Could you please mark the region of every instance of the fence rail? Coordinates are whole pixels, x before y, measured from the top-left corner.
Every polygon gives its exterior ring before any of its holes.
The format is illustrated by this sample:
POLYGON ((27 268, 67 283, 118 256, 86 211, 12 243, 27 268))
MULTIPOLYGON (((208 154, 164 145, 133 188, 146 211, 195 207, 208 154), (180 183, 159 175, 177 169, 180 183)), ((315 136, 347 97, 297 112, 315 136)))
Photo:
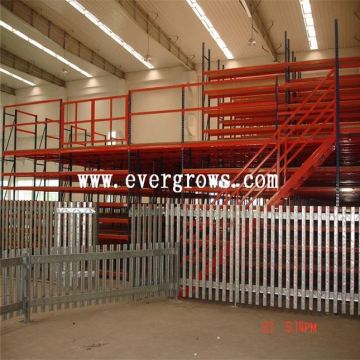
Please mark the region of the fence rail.
POLYGON ((70 248, 37 249, 33 255, 22 251, 21 257, 11 253, 11 258, 1 260, 2 280, 2 298, 1 313, 5 319, 10 316, 24 314, 25 321, 29 321, 31 312, 43 311, 103 303, 121 299, 127 300, 163 296, 168 297, 177 295, 178 283, 178 269, 177 265, 178 249, 168 244, 160 244, 145 246, 138 244, 114 248, 113 246, 100 248, 90 248, 79 253, 70 248))
POLYGON ((149 206, 137 203, 131 210, 133 241, 142 244, 154 239, 154 223, 157 227, 155 239, 161 241, 170 239, 181 244, 180 264, 181 280, 181 295, 186 298, 191 298, 292 309, 360 315, 360 281, 359 270, 360 248, 360 208, 300 207, 259 208, 249 210, 242 206, 232 205, 167 205, 159 209, 159 205, 149 206))

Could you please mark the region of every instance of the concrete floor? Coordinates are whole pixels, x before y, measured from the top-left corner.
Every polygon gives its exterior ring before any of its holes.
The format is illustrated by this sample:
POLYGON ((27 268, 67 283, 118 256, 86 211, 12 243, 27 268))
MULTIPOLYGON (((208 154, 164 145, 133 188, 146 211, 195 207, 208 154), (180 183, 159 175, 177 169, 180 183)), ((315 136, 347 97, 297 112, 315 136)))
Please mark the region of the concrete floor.
POLYGON ((340 316, 309 314, 245 307, 234 307, 228 304, 206 303, 195 301, 157 301, 146 302, 110 304, 49 313, 32 314, 32 323, 25 324, 16 319, 2 321, 1 359, 147 359, 326 359, 360 359, 360 320, 356 319, 348 319, 340 316), (284 321, 290 321, 293 326, 295 321, 311 321, 317 324, 317 333, 296 333, 294 327, 289 335, 285 330, 284 321), (274 321, 274 334, 263 334, 263 321, 274 321))

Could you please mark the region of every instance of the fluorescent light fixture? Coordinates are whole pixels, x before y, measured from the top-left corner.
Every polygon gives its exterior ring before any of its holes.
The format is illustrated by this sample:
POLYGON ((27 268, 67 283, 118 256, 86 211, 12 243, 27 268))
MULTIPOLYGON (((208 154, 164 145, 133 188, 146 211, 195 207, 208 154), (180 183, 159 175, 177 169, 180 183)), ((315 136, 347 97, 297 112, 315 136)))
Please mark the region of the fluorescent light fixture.
POLYGON ((139 53, 132 47, 127 43, 118 35, 114 33, 111 29, 104 24, 94 15, 90 12, 76 0, 66 0, 67 2, 88 19, 95 25, 116 42, 126 50, 133 56, 148 68, 153 70, 155 67, 151 62, 146 60, 146 58, 139 53))
POLYGON ((12 77, 27 84, 31 86, 35 86, 36 84, 17 75, 13 73, 12 73, 5 69, 0 67, 0 72, 12 77))
POLYGON ((310 50, 317 50, 318 48, 316 33, 314 25, 314 21, 313 19, 311 7, 310 0, 299 0, 303 17, 309 43, 310 50))
POLYGON ((354 189, 352 188, 341 188, 339 189, 343 192, 349 193, 354 191, 354 189))
POLYGON ((252 16, 252 15, 248 6, 246 2, 246 0, 241 0, 241 3, 245 10, 248 17, 251 18, 252 16))
POLYGON ((188 4, 210 34, 220 48, 221 49, 228 60, 234 59, 233 55, 224 42, 217 31, 213 26, 210 20, 208 19, 200 5, 198 4, 196 0, 186 0, 188 4))
POLYGON ((0 21, 0 26, 6 29, 24 40, 53 57, 58 60, 87 77, 91 79, 92 75, 78 67, 78 66, 69 61, 60 55, 59 55, 53 51, 41 44, 35 40, 29 37, 20 31, 12 27, 12 26, 1 20, 0 21))

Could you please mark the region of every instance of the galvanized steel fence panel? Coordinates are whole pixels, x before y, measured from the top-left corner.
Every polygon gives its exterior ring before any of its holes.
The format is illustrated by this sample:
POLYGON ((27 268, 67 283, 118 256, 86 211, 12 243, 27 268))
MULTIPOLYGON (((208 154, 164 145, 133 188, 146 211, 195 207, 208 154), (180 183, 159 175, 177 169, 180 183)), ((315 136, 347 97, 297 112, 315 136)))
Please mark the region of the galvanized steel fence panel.
POLYGON ((1 259, 1 300, 0 315, 8 314, 11 318, 15 312, 15 314, 19 315, 23 312, 24 308, 24 303, 23 301, 25 293, 24 287, 25 285, 24 264, 22 256, 15 256, 15 250, 9 259, 1 259))
POLYGON ((137 244, 160 243, 164 240, 160 235, 165 234, 165 240, 170 228, 176 234, 175 241, 181 248, 179 269, 181 273, 180 286, 180 293, 183 297, 272 307, 360 315, 360 281, 359 270, 360 248, 360 208, 312 207, 289 207, 248 209, 235 205, 219 206, 193 204, 177 205, 164 205, 134 204, 131 209, 132 227, 132 242, 137 244), (146 232, 143 224, 153 224, 157 226, 157 232, 146 232))
POLYGON ((89 248, 87 253, 84 247, 82 253, 76 253, 74 248, 53 248, 48 251, 37 249, 33 255, 27 254, 10 258, 1 260, 2 301, 0 309, 4 319, 11 316, 24 314, 25 320, 29 321, 31 312, 52 310, 117 301, 122 299, 126 301, 154 297, 175 297, 177 293, 179 276, 176 266, 178 253, 178 249, 168 243, 151 245, 126 245, 122 248, 113 246, 100 248, 99 246, 89 248))

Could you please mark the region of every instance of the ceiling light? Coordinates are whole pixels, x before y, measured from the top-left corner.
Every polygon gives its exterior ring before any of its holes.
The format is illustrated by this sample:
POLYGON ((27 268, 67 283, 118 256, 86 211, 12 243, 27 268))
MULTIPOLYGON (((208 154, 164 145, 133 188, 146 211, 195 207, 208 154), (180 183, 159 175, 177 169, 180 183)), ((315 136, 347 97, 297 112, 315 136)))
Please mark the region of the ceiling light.
POLYGON ((256 41, 252 36, 248 41, 248 45, 251 46, 255 46, 256 45, 256 41))
POLYGON ((15 74, 10 72, 7 70, 3 68, 0 68, 0 72, 10 76, 29 85, 31 86, 35 86, 36 84, 19 76, 15 74))
POLYGON ((148 33, 147 44, 147 52, 145 56, 145 61, 150 62, 151 62, 152 59, 150 53, 150 38, 148 33))
POLYGON ((341 188, 339 189, 343 192, 345 192, 349 193, 354 191, 354 189, 352 188, 341 188))
POLYGON ((251 18, 251 35, 249 40, 248 41, 248 46, 254 46, 256 45, 256 41, 254 37, 254 29, 253 18, 251 18))
POLYGON ((223 52, 228 60, 234 59, 233 55, 224 42, 217 31, 213 26, 210 20, 208 19, 200 5, 198 4, 196 0, 186 0, 188 4, 210 34, 220 48, 223 52))
POLYGON ((95 25, 105 33, 126 50, 133 56, 142 63, 149 69, 155 69, 154 65, 139 53, 132 47, 127 43, 118 35, 114 33, 111 29, 104 24, 94 15, 78 2, 75 0, 66 0, 67 2, 88 19, 95 25))
POLYGON ((26 35, 18 30, 17 30, 10 25, 1 20, 0 21, 0 26, 8 30, 19 37, 51 56, 53 57, 77 71, 83 75, 89 78, 93 76, 92 75, 78 67, 78 66, 72 63, 63 57, 57 54, 53 51, 31 38, 26 35))
POLYGON ((313 19, 311 7, 310 0, 299 0, 303 17, 306 30, 309 44, 310 50, 317 50, 318 48, 316 33, 314 25, 314 21, 313 19))
POLYGON ((251 18, 252 16, 252 15, 248 6, 246 0, 240 0, 242 5, 244 8, 248 17, 251 18))

